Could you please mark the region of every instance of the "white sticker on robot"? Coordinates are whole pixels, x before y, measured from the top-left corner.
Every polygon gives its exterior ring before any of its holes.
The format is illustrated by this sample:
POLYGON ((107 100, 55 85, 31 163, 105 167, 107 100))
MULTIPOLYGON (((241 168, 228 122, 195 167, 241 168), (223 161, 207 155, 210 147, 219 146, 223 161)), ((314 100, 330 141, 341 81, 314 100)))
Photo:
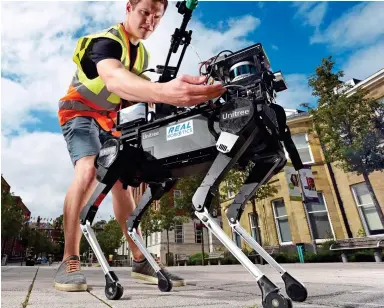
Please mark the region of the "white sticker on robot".
POLYGON ((166 141, 179 138, 194 134, 193 133, 193 122, 194 121, 190 120, 189 121, 173 125, 166 128, 166 141))

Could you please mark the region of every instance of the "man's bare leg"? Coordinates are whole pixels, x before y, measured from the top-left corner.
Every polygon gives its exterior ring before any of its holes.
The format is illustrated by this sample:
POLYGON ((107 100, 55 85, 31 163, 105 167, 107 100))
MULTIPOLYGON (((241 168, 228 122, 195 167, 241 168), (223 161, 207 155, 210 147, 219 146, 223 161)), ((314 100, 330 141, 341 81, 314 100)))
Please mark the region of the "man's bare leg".
POLYGON ((94 162, 95 156, 88 156, 80 159, 76 162, 74 178, 68 190, 64 203, 64 233, 65 243, 63 261, 55 275, 55 289, 63 291, 83 291, 87 290, 87 285, 85 276, 80 270, 79 250, 81 236, 81 232, 79 220, 79 216, 81 211, 91 194, 96 184, 94 162))
POLYGON ((65 243, 63 260, 70 256, 74 255, 79 256, 80 254, 80 242, 82 233, 80 227, 79 219, 81 211, 90 197, 97 182, 95 178, 95 174, 96 170, 94 166, 94 162, 95 156, 86 156, 77 161, 75 167, 75 175, 66 195, 64 203, 64 233, 65 243))
MULTIPOLYGON (((158 284, 158 278, 156 273, 150 264, 146 261, 145 257, 131 239, 128 234, 127 231, 126 221, 136 206, 132 193, 132 188, 128 187, 126 191, 122 189, 122 184, 118 181, 112 189, 113 197, 113 206, 116 218, 128 242, 133 255, 134 261, 132 267, 131 276, 137 279, 141 279, 154 284, 158 284)), ((168 272, 164 267, 163 272, 172 282, 174 287, 186 285, 184 279, 168 272)), ((142 238, 141 232, 137 230, 138 235, 142 238)))
MULTIPOLYGON (((137 207, 132 193, 132 188, 128 186, 127 190, 123 190, 121 181, 117 181, 112 189, 112 193, 113 207, 116 219, 119 224, 121 229, 127 240, 133 255, 134 261, 142 261, 145 257, 130 237, 127 232, 127 227, 126 223, 129 216, 133 211, 137 207)), ((140 228, 138 228, 137 233, 142 239, 140 228)))

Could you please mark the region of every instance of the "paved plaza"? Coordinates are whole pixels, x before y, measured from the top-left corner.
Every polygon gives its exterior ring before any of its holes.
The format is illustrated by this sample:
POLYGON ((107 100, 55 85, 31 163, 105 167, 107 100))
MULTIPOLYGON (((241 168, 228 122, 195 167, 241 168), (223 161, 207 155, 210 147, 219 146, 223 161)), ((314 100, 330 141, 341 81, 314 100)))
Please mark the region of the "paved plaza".
MULTIPOLYGON (((163 293, 154 285, 150 285, 134 280, 130 276, 130 268, 113 268, 124 288, 124 293, 121 299, 117 301, 107 300, 104 294, 105 279, 101 268, 84 268, 87 277, 89 288, 88 292, 70 293, 56 291, 53 286, 53 276, 58 264, 50 267, 45 265, 32 267, 8 266, 2 266, 1 307, 6 308, 33 307, 56 308, 82 307, 86 308, 117 307, 206 307, 213 308, 230 307, 261 308, 261 294, 256 282, 250 274, 240 265, 170 267, 173 272, 182 276, 187 280, 187 286, 174 288, 168 293, 163 293)), ((283 265, 291 274, 305 284, 309 292, 309 296, 305 303, 293 303, 293 307, 324 308, 356 308, 360 307, 379 308, 384 308, 384 263, 325 263, 320 264, 287 264, 283 265)), ((258 265, 270 279, 280 287, 285 295, 284 286, 279 275, 270 265, 258 265)))

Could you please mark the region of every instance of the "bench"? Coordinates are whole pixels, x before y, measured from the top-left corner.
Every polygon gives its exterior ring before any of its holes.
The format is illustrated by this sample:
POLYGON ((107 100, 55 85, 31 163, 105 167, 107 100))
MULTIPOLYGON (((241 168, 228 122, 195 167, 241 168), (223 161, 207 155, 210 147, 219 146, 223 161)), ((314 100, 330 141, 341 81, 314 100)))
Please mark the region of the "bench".
POLYGON ((222 252, 212 252, 210 253, 209 253, 207 258, 204 259, 207 260, 208 260, 208 265, 211 265, 211 260, 218 260, 218 265, 221 265, 221 259, 225 258, 224 257, 224 253, 222 252))
POLYGON ((330 251, 342 251, 341 255, 343 263, 348 262, 347 253, 351 251, 366 249, 374 249, 374 256, 376 262, 381 262, 382 258, 381 257, 381 252, 384 248, 384 236, 376 237, 372 237, 354 238, 348 239, 338 240, 330 246, 330 251))
MULTIPOLYGON (((256 256, 257 258, 259 255, 260 264, 262 265, 264 264, 264 260, 261 255, 254 250, 248 254, 248 258, 256 264, 257 264, 256 256)), ((280 246, 264 246, 263 248, 268 254, 272 256, 273 255, 278 254, 280 250, 280 246)))
POLYGON ((183 263, 185 267, 186 265, 187 267, 188 259, 189 261, 189 256, 185 254, 176 254, 175 259, 175 261, 178 267, 179 265, 180 267, 180 263, 183 263))

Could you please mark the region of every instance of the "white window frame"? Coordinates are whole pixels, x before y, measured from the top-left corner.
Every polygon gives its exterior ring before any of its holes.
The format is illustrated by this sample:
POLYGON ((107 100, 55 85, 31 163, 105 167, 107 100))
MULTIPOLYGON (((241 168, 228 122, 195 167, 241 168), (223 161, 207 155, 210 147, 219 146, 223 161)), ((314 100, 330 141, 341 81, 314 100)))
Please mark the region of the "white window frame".
MULTIPOLYGON (((285 202, 283 198, 279 198, 271 201, 275 224, 277 232, 278 238, 280 245, 289 245, 293 244, 292 240, 287 242, 282 242, 280 229, 278 221, 279 218, 283 218, 287 217, 288 219, 288 224, 289 222, 289 218, 287 213, 286 215, 277 217, 276 215, 275 202, 278 201, 282 200, 284 204, 285 208, 286 206, 285 202)), ((291 234, 291 240, 292 238, 292 233, 290 230, 291 234)), ((290 224, 289 225, 290 227, 290 224)))
POLYGON ((176 244, 183 244, 184 242, 184 228, 183 224, 178 224, 180 225, 175 225, 174 233, 175 241, 176 244), (177 236, 177 232, 176 232, 178 227, 181 227, 181 242, 176 241, 178 240, 177 236))
POLYGON ((241 249, 242 249, 242 238, 236 231, 232 231, 232 239, 233 241, 236 245, 238 247, 241 249), (238 244, 236 240, 237 236, 240 240, 240 247, 238 244))
MULTIPOLYGON (((308 211, 308 209, 306 206, 307 215, 308 213, 308 219, 310 216, 310 214, 315 213, 322 213, 327 212, 327 215, 328 219, 331 229, 332 235, 332 239, 335 239, 335 235, 331 219, 329 215, 329 213, 325 197, 323 192, 322 191, 318 191, 319 194, 321 194, 324 202, 325 210, 319 211, 308 211)), ((315 239, 316 243, 320 243, 328 241, 330 239, 315 239)), ((309 223, 311 223, 310 220, 309 223)), ((312 229, 312 224, 311 227, 312 229)))
POLYGON ((355 189, 356 186, 364 184, 366 185, 366 183, 364 182, 359 182, 361 183, 357 183, 350 185, 351 190, 354 198, 355 204, 356 204, 360 219, 361 219, 365 232, 367 236, 381 236, 384 234, 371 235, 369 228, 364 215, 361 208, 365 206, 374 206, 374 203, 360 204, 359 203, 357 195, 355 189))
POLYGON ((231 190, 231 189, 228 182, 226 180, 225 184, 226 182, 227 190, 227 197, 230 199, 234 197, 235 196, 235 192, 231 190))
MULTIPOLYGON (((314 159, 310 143, 309 142, 308 133, 300 133, 292 135, 292 137, 295 136, 304 135, 307 145, 306 147, 297 147, 295 143, 295 145, 299 153, 300 148, 301 149, 308 148, 311 159, 311 161, 304 161, 301 163, 305 164, 309 164, 314 163, 314 159)), ((289 156, 287 152, 284 147, 284 149, 286 154, 287 159, 289 156)))
MULTIPOLYGON (((254 228, 255 232, 257 238, 260 233, 261 235, 260 228, 258 221, 258 216, 257 216, 252 212, 251 211, 248 215, 250 228, 250 235, 257 241, 252 235, 252 231, 254 228), (256 223, 256 225, 253 225, 253 219, 252 221, 253 216, 256 223)), ((260 238, 259 241, 261 240, 260 238)))

